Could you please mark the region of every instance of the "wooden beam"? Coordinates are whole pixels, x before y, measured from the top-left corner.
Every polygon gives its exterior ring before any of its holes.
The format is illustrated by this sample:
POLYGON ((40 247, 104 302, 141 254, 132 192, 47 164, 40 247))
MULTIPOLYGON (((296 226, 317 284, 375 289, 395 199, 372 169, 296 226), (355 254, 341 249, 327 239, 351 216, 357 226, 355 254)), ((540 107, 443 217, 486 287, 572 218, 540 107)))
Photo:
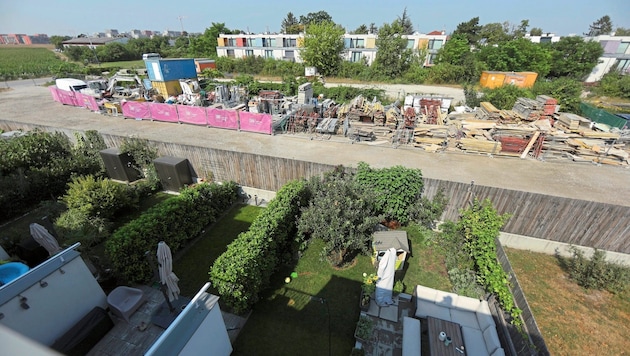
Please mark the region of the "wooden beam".
POLYGON ((530 140, 528 144, 523 152, 520 157, 522 159, 526 158, 533 145, 539 137, 540 133, 539 131, 536 131, 530 140))

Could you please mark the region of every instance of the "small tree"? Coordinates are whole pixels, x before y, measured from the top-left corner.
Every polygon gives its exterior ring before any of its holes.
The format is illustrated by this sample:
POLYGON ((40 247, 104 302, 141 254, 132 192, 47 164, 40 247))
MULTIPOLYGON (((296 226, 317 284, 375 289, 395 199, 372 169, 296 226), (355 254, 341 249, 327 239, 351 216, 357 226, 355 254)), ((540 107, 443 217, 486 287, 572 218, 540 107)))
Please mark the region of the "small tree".
POLYGON ((583 34, 590 37, 602 35, 611 33, 613 27, 612 22, 609 16, 605 15, 596 21, 592 23, 589 27, 589 31, 583 34))
POLYGON ((303 31, 304 25, 300 24, 298 20, 294 15, 292 12, 288 12, 286 18, 282 20, 281 29, 282 33, 289 34, 297 34, 303 31))
POLYGON ((319 23, 314 23, 307 26, 307 31, 304 40, 304 47, 301 51, 301 56, 308 65, 316 67, 321 75, 327 76, 336 74, 341 64, 342 59, 341 54, 344 49, 343 35, 345 31, 341 26, 335 24, 331 21, 326 21, 319 23))
POLYGON ((408 40, 402 36, 404 33, 404 28, 401 23, 397 18, 392 24, 384 24, 379 30, 378 37, 376 41, 376 45, 378 49, 374 62, 375 69, 384 75, 389 78, 394 78, 402 76, 409 68, 413 60, 413 51, 407 47, 408 40))

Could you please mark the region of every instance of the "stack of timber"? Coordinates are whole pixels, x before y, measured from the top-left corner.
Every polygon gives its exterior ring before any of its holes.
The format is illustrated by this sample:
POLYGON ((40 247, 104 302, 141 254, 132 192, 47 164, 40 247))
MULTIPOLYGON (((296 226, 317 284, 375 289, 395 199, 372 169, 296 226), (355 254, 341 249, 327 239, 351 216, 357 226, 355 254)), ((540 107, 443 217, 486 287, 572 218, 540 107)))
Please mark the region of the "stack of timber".
POLYGON ((488 102, 481 102, 479 108, 476 112, 476 116, 478 119, 485 120, 496 120, 500 118, 500 110, 495 107, 492 103, 488 102))
POLYGON ((561 113, 557 116, 557 120, 555 126, 563 130, 570 132, 577 132, 581 129, 590 128, 591 121, 578 115, 571 113, 561 113))
POLYGON ((516 112, 523 120, 530 121, 534 121, 547 118, 553 118, 556 111, 556 106, 557 102, 555 99, 541 95, 535 100, 521 97, 517 99, 513 107, 512 111, 516 112), (555 104, 548 104, 553 103, 555 104))
POLYGON ((414 140, 414 146, 425 149, 425 150, 434 151, 446 144, 449 134, 449 126, 445 125, 417 124, 413 130, 414 140))
POLYGON ((502 142, 479 138, 461 138, 458 145, 461 149, 467 151, 480 153, 495 154, 501 152, 501 143, 502 142))

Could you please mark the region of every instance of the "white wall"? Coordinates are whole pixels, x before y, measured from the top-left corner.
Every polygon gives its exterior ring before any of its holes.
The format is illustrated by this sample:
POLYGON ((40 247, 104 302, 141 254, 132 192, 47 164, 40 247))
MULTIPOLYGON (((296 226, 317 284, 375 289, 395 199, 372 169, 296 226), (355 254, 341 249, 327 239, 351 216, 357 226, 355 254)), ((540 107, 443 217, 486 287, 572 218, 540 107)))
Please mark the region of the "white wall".
MULTIPOLYGON (((0 306, 0 311, 4 316, 0 321, 5 326, 21 334, 42 344, 50 346, 61 336, 96 306, 107 308, 105 293, 92 275, 81 257, 77 256, 49 274, 32 282, 30 286, 11 298, 5 303, 0 306), (19 295, 26 297, 30 309, 23 309, 20 305, 19 295), (40 280, 47 282, 47 287, 40 286, 40 280)), ((0 289, 0 294, 10 292, 9 283, 0 289)), ((60 257, 53 257, 46 262, 55 264, 60 257)), ((20 278, 29 278, 29 274, 25 274, 20 278)), ((29 273, 36 272, 32 269, 29 273)))
POLYGON ((210 355, 228 355, 232 352, 232 348, 218 303, 214 308, 212 308, 202 323, 191 337, 188 342, 183 348, 179 354, 181 356, 195 356, 204 353, 210 355))
POLYGON ((616 58, 599 57, 599 62, 593 69, 584 82, 596 82, 600 80, 605 74, 609 72, 609 71, 616 61, 616 58))

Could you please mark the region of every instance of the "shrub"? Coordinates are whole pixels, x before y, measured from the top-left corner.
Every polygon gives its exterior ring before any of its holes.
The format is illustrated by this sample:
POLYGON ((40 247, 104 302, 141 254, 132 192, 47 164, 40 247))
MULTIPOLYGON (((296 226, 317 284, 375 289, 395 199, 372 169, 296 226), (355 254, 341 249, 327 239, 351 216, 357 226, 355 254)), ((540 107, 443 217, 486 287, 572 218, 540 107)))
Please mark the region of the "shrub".
POLYGON ((613 293, 619 293, 624 291, 630 281, 630 268, 626 267, 606 261, 606 252, 596 249, 590 261, 585 257, 583 252, 572 245, 570 249, 572 256, 568 261, 567 265, 569 273, 569 277, 579 285, 587 289, 607 290, 613 293))
POLYGON ((55 222, 55 230, 63 241, 81 242, 82 245, 89 247, 93 246, 101 242, 109 236, 111 225, 112 224, 102 217, 90 216, 85 212, 78 209, 73 209, 63 212, 55 222))
POLYGON ((199 235, 206 226, 212 223, 230 207, 237 199, 237 186, 233 181, 221 185, 213 183, 209 184, 205 183, 182 189, 180 194, 164 201, 150 209, 139 217, 115 231, 106 243, 106 252, 111 260, 115 273, 130 283, 146 282, 151 280, 153 272, 145 256, 145 252, 154 251, 159 241, 165 241, 174 252, 180 249, 185 243, 199 235))
POLYGON ((212 282, 225 302, 237 313, 244 312, 258 301, 260 292, 269 285, 271 276, 277 269, 283 257, 297 251, 297 243, 293 239, 296 229, 296 220, 300 213, 300 208, 308 203, 309 197, 309 192, 305 181, 292 181, 283 186, 268 206, 253 222, 248 231, 241 234, 228 246, 226 251, 216 259, 209 273, 212 282))
POLYGON ((484 89, 484 95, 481 99, 481 101, 487 101, 492 103, 496 108, 501 109, 510 110, 514 107, 514 103, 516 102, 517 98, 522 97, 533 98, 532 94, 529 90, 517 87, 513 85, 507 85, 492 89, 484 89))
POLYGON ((138 202, 137 196, 134 195, 132 190, 128 189, 126 185, 115 182, 109 179, 97 178, 93 176, 84 176, 73 178, 71 183, 68 184, 68 189, 62 200, 70 210, 77 210, 90 217, 100 217, 106 219, 111 219, 118 211, 136 206, 138 202))

